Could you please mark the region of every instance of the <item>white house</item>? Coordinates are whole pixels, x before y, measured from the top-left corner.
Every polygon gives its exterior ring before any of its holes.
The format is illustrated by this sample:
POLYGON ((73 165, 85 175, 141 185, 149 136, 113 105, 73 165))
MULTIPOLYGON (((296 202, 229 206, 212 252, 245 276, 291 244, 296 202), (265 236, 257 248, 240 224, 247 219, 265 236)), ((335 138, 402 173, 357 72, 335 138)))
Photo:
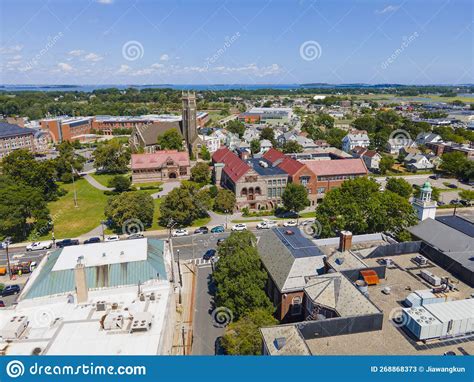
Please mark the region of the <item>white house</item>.
POLYGON ((343 151, 348 152, 348 153, 353 150, 357 146, 366 148, 370 145, 370 141, 368 136, 366 132, 352 132, 348 134, 342 139, 342 147, 343 151))
POLYGON ((401 149, 405 148, 416 147, 416 144, 409 139, 410 138, 404 139, 394 138, 396 139, 389 139, 386 145, 386 151, 390 153, 391 154, 397 154, 399 153, 401 149))
POLYGON ((208 150, 211 154, 218 150, 221 145, 221 142, 219 138, 211 135, 210 136, 200 135, 199 136, 199 137, 205 144, 208 150))
POLYGON ((424 133, 419 133, 416 138, 416 143, 419 145, 424 145, 428 143, 439 143, 443 141, 440 135, 429 132, 422 132, 424 133))
POLYGON ((425 170, 433 169, 435 167, 425 155, 421 154, 410 154, 405 157, 404 162, 407 169, 412 171, 425 170))

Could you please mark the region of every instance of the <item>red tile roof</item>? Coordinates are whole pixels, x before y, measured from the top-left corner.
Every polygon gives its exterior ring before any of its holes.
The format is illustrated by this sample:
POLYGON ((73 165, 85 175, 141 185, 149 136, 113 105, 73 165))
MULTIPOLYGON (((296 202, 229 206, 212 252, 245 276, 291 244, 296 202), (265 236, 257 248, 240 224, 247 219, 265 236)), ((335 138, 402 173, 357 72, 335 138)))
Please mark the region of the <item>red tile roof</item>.
POLYGON ((272 148, 264 154, 263 158, 269 161, 273 165, 277 166, 291 176, 295 175, 297 171, 299 171, 304 165, 304 164, 296 160, 273 148, 272 148))
POLYGON ((350 175, 355 174, 367 174, 367 169, 362 159, 358 158, 354 158, 352 159, 324 160, 312 160, 304 161, 307 167, 312 171, 318 176, 350 175))
POLYGON ((131 163, 132 169, 141 169, 156 168, 160 167, 169 160, 171 160, 180 166, 190 166, 189 156, 187 152, 179 152, 176 150, 162 150, 154 153, 132 154, 131 163))
POLYGON ((224 167, 223 171, 231 178, 233 182, 238 181, 251 167, 226 147, 220 147, 212 156, 212 161, 215 163, 223 163, 224 167))

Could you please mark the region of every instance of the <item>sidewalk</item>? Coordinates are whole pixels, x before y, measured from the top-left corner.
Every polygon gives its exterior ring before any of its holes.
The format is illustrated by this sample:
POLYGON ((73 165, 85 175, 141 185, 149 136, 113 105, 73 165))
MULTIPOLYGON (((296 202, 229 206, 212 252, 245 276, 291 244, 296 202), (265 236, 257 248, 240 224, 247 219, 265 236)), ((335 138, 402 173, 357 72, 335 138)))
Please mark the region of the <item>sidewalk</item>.
POLYGON ((190 355, 192 347, 193 330, 194 300, 196 284, 196 272, 197 270, 195 265, 187 262, 181 262, 180 265, 183 285, 181 289, 181 305, 179 302, 179 277, 176 273, 176 281, 178 286, 177 291, 178 295, 177 297, 176 320, 172 351, 172 355, 190 355))

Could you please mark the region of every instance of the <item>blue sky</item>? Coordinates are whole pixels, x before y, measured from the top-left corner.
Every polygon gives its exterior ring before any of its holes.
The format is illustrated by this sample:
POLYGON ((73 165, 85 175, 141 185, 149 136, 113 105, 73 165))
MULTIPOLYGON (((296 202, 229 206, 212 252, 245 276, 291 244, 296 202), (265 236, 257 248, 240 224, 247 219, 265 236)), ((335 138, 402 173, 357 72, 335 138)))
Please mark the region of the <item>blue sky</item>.
POLYGON ((474 83, 473 48, 473 6, 470 0, 432 1, 367 1, 251 0, 230 1, 192 0, 183 1, 137 0, 64 0, 60 1, 30 0, 2 0, 0 7, 0 82, 4 84, 211 84, 275 84, 321 82, 332 83, 360 83, 449 84, 474 83))

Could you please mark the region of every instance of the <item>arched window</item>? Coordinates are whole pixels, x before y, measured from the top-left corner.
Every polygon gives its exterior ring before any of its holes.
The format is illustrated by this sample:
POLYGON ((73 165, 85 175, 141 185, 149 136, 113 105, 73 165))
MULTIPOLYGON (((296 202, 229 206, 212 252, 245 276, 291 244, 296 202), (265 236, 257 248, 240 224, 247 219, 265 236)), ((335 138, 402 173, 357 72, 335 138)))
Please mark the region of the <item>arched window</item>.
POLYGON ((250 193, 248 194, 254 194, 254 190, 253 187, 250 187, 248 192, 250 193))
POLYGON ((241 191, 241 196, 246 196, 247 194, 247 188, 243 188, 241 191))
POLYGON ((261 191, 260 187, 256 187, 255 190, 255 194, 257 195, 261 195, 261 191))

